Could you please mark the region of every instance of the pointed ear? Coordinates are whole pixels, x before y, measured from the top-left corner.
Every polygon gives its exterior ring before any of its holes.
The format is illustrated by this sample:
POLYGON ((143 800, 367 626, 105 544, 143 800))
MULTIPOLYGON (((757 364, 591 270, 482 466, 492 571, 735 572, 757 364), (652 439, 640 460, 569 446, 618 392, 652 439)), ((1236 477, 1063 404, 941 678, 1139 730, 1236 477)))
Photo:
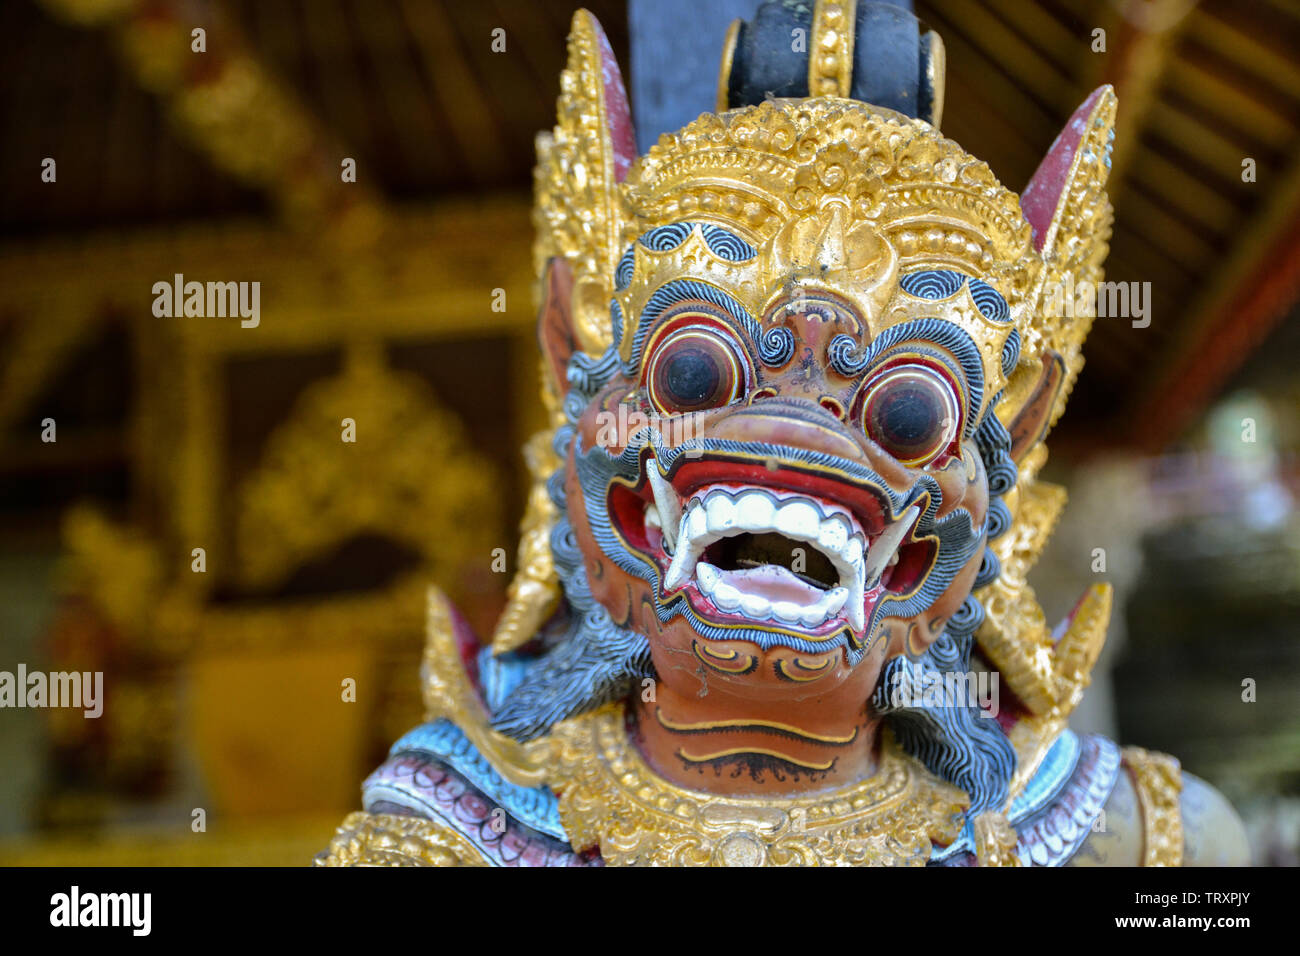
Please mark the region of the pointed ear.
POLYGON ((606 35, 597 18, 585 9, 575 12, 572 28, 575 32, 588 32, 594 40, 594 65, 599 70, 598 89, 594 91, 601 122, 601 149, 607 153, 610 173, 614 183, 622 183, 637 154, 634 129, 628 100, 619 65, 606 35))
POLYGON ((1013 376, 1021 380, 1021 388, 1008 391, 1022 402, 1035 399, 1033 410, 1012 400, 1005 405, 1008 424, 1021 420, 1021 456, 1046 434, 1060 416, 1083 363, 1082 346, 1094 319, 1095 301, 1075 295, 1082 282, 1093 288, 1102 280, 1102 264, 1108 251, 1113 214, 1105 189, 1109 168, 1117 100, 1110 85, 1095 90, 1071 117, 1046 154, 1019 201, 1030 228, 1039 271, 1028 319, 1031 328, 1021 330, 1025 341, 1034 345, 1013 376), (1060 302, 1076 303, 1072 309, 1061 309, 1060 302))
POLYGON ((1019 465, 1026 453, 1038 443, 1045 435, 1065 377, 1065 363, 1057 352, 1049 350, 1041 357, 1041 367, 1037 370, 1027 365, 1018 368, 1007 390, 1009 397, 1019 391, 1023 397, 1018 398, 1018 409, 1005 425, 1011 438, 1010 456, 1019 465))
POLYGON ((1032 229, 1034 247, 1046 258, 1058 254, 1063 224, 1071 218, 1071 205, 1078 206, 1100 194, 1104 200, 1104 183, 1109 170, 1116 99, 1112 88, 1108 85, 1096 89, 1074 113, 1056 138, 1023 192, 1020 201, 1021 208, 1032 229))
POLYGON ((603 29, 588 11, 575 12, 568 41, 568 64, 562 76, 555 129, 537 138, 538 158, 534 179, 538 261, 543 263, 554 257, 563 257, 571 267, 571 327, 579 349, 592 355, 601 355, 613 340, 608 317, 614 272, 623 250, 624 207, 620 188, 636 155, 634 130, 619 68, 603 29))
POLYGON ((571 317, 572 272, 567 260, 554 256, 546 264, 542 282, 542 299, 538 320, 538 335, 547 387, 555 397, 563 397, 568 389, 566 375, 569 360, 577 348, 571 317))

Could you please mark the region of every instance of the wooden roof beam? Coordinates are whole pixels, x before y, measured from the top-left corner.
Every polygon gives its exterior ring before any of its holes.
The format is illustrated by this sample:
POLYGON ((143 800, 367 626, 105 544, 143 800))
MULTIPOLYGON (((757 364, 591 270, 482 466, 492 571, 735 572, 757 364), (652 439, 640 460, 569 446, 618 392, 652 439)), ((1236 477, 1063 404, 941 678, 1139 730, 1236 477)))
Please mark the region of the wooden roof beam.
POLYGON ((80 27, 109 31, 136 81, 161 98, 175 127, 220 170, 266 193, 289 225, 347 250, 370 246, 377 237, 383 220, 382 202, 376 191, 363 183, 342 183, 340 162, 347 155, 305 109, 293 92, 280 84, 262 64, 236 24, 215 5, 204 7, 199 15, 184 0, 155 0, 147 4, 125 4, 111 0, 40 0, 45 8, 57 17, 80 27), (192 52, 192 30, 204 28, 206 51, 192 52))
POLYGON ((1240 69, 1253 75, 1266 84, 1293 98, 1300 99, 1300 66, 1293 57, 1284 54, 1263 43, 1243 30, 1239 24, 1207 13, 1190 18, 1186 34, 1206 47, 1222 55, 1240 69))
POLYGON ((1098 25, 1106 31, 1107 53, 1102 57, 1089 88, 1108 83, 1114 87, 1118 101, 1111 172, 1107 185, 1108 194, 1118 210, 1126 182, 1128 169, 1135 155, 1149 112, 1158 99, 1159 86, 1177 39, 1196 0, 1117 0, 1109 9, 1108 21, 1098 25))
POLYGON ((1275 178, 1262 169, 1258 188, 1268 190, 1269 196, 1249 223, 1240 232, 1232 252, 1195 298, 1201 306, 1186 319, 1179 345, 1146 377, 1147 385, 1135 404, 1128 436, 1131 442, 1146 451, 1159 452, 1188 426, 1269 333, 1300 300, 1300 159, 1295 160, 1275 178))

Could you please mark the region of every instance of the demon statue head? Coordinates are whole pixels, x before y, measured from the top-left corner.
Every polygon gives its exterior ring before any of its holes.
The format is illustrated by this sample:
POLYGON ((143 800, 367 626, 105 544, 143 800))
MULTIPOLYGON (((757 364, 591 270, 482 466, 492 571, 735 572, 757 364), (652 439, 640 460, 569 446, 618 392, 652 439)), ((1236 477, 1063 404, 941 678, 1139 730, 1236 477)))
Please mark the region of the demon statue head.
POLYGON ((431 589, 423 681, 428 721, 402 737, 362 788, 365 811, 349 816, 319 862, 506 865, 693 864, 1057 865, 1074 861, 1169 864, 1242 861, 1244 838, 1230 806, 1168 757, 1067 728, 1102 644, 1110 608, 1109 585, 1093 585, 1058 628, 1050 629, 1026 579, 1065 500, 1063 491, 1036 478, 1076 374, 1095 302, 1079 292, 1100 279, 1112 214, 1104 192, 1116 99, 1108 87, 1094 92, 1071 118, 1019 199, 938 128, 943 47, 897 8, 819 0, 815 4, 769 3, 728 35, 718 107, 638 156, 619 71, 599 26, 585 11, 575 15, 554 134, 539 136, 535 224, 544 397, 551 425, 525 448, 533 480, 510 601, 487 648, 443 596, 431 589), (858 81, 858 63, 899 63, 911 87, 858 81), (802 68, 782 57, 792 18, 812 30, 802 68))
POLYGON ((600 703, 627 697, 631 732, 652 768, 683 785, 730 794, 816 790, 873 773, 882 721, 928 767, 969 794, 972 814, 1003 805, 1018 761, 1005 726, 947 700, 934 707, 889 692, 932 673, 966 672, 977 632, 985 660, 1011 684, 1003 707, 1059 716, 1095 655, 1106 592, 1091 595, 1088 631, 1054 647, 1023 579, 1060 497, 1032 479, 1043 457, 1039 441, 1064 404, 1090 317, 1053 321, 1043 306, 1053 283, 1098 279, 1111 219, 1103 188, 1115 102, 1108 87, 1095 92, 1073 117, 1021 199, 932 124, 846 97, 787 98, 703 116, 637 158, 618 68, 593 18, 577 15, 555 134, 539 139, 536 225, 544 373, 556 427, 547 447, 531 448, 539 486, 531 502, 521 572, 494 645, 498 653, 529 645, 522 680, 492 717, 497 731, 526 742, 600 703))

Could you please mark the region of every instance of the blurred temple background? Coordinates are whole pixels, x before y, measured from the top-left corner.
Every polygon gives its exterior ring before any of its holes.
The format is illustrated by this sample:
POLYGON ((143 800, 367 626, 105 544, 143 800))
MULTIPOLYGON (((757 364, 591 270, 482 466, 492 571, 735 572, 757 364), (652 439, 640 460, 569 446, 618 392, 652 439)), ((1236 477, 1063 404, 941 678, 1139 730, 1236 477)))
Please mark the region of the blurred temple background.
MULTIPOLYGON (((324 843, 390 742, 421 719, 417 681, 426 582, 444 585, 482 634, 489 633, 509 576, 492 570, 494 548, 513 558, 525 487, 520 446, 539 425, 529 217, 533 135, 552 125, 572 0, 16 0, 1 7, 0 162, 0 669, 104 671, 106 708, 98 721, 73 710, 0 709, 0 863, 305 863, 324 843), (260 320, 155 316, 153 284, 184 280, 261 282, 260 320), (356 703, 339 706, 342 678, 356 681, 356 703), (355 420, 356 444, 340 441, 342 419, 355 420)), ((1179 755, 1185 767, 1221 787, 1246 818, 1257 863, 1300 864, 1300 148, 1300 2, 1282 0, 917 0, 916 12, 947 44, 945 130, 1019 191, 1067 117, 1095 85, 1113 83, 1121 101, 1110 190, 1117 216, 1106 278, 1140 285, 1146 315, 1097 319, 1073 400, 1051 439, 1047 478, 1068 486, 1072 500, 1032 581, 1052 618, 1100 577, 1118 589, 1112 636, 1076 726, 1179 755)), ((715 75, 726 21, 753 13, 755 1, 698 0, 709 29, 683 23, 682 71, 715 75)), ((627 71, 629 23, 656 13, 649 0, 588 0, 627 71)))

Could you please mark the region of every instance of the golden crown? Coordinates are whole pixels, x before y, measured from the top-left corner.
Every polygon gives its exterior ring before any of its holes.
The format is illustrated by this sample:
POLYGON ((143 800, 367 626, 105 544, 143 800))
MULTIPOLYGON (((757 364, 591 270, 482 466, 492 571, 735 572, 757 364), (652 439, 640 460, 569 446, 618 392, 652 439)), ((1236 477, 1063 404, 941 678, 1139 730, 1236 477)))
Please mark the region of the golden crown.
MULTIPOLYGON (((623 234, 628 241, 657 226, 686 221, 713 223, 751 243, 758 252, 751 262, 731 262, 712 254, 698 238, 661 252, 635 246, 636 286, 614 293, 625 326, 619 340, 627 360, 633 326, 647 297, 663 280, 685 274, 718 286, 759 316, 796 288, 829 290, 855 304, 873 333, 915 316, 905 302, 887 310, 901 272, 951 268, 983 279, 1004 295, 1018 320, 1039 261, 1031 252, 1031 229, 1014 194, 1000 185, 988 167, 922 121, 852 100, 823 97, 809 100, 772 100, 755 107, 702 116, 677 133, 665 135, 631 170, 622 188, 623 234)), ((965 295, 950 309, 950 317, 970 335, 983 355, 989 396, 1002 388, 1001 352, 1013 323, 988 321, 965 295)))
POLYGON ((1000 185, 987 166, 925 122, 853 100, 821 97, 807 100, 775 100, 717 115, 705 114, 675 134, 665 134, 633 168, 624 184, 634 233, 669 222, 691 219, 711 221, 762 242, 775 239, 788 225, 833 209, 840 209, 846 230, 869 222, 898 249, 905 266, 955 266, 978 274, 1019 259, 1029 246, 1030 232, 1015 195, 1000 185))

